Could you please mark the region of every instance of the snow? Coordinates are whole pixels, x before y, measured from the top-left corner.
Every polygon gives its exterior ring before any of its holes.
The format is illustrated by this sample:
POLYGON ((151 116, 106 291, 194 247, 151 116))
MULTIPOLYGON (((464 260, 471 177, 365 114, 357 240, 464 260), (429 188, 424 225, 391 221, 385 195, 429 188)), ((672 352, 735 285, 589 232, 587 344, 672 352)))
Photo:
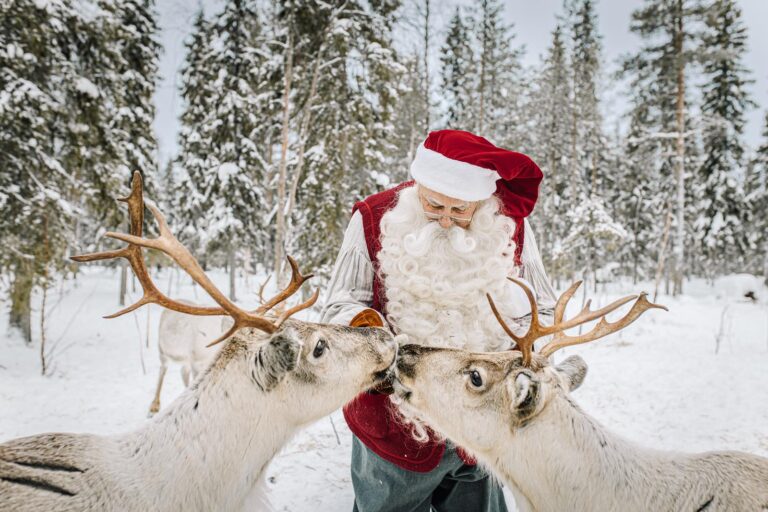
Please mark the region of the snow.
POLYGON ((75 82, 75 88, 80 92, 91 98, 98 98, 99 94, 99 90, 97 86, 92 82, 86 78, 80 76, 75 82))
MULTIPOLYGON (((754 276, 736 275, 718 279, 716 289, 702 281, 685 282, 688 294, 677 299, 659 297, 671 311, 650 311, 620 334, 590 345, 566 349, 560 358, 578 352, 591 367, 584 384, 573 396, 580 405, 610 429, 643 445, 664 449, 690 451, 737 449, 768 456, 768 290, 754 276), (758 285, 759 304, 743 300, 739 294, 745 283, 751 288, 758 285), (714 350, 723 312, 727 319, 719 352, 714 350)), ((59 283, 48 292, 47 346, 53 351, 50 376, 39 375, 39 295, 35 297, 34 343, 28 347, 13 333, 7 332, 7 302, 0 303, 0 440, 49 431, 85 431, 104 434, 126 431, 143 424, 154 389, 159 365, 155 340, 160 308, 154 307, 108 321, 100 317, 117 310, 118 273, 111 269, 89 267, 74 281, 59 283), (147 324, 150 334, 149 348, 144 344, 147 324)), ((339 411, 307 428, 285 447, 268 469, 268 486, 272 503, 277 511, 350 511, 353 497, 349 471, 351 436, 339 411)), ((191 286, 187 277, 166 269, 154 277, 161 290, 175 296, 203 302, 203 296, 191 286)), ((653 287, 648 284, 635 286, 608 284, 593 295, 596 308, 622 294, 653 287)), ((243 305, 254 306, 262 276, 239 277, 238 288, 243 305)), ((164 407, 183 390, 178 371, 170 369, 162 395, 164 407)), ((226 292, 227 276, 222 272, 212 272, 214 281, 226 292)))
POLYGON ((237 175, 240 171, 240 170, 237 164, 232 162, 226 162, 221 164, 218 168, 218 175, 219 179, 222 183, 222 186, 226 186, 229 181, 230 177, 237 175))

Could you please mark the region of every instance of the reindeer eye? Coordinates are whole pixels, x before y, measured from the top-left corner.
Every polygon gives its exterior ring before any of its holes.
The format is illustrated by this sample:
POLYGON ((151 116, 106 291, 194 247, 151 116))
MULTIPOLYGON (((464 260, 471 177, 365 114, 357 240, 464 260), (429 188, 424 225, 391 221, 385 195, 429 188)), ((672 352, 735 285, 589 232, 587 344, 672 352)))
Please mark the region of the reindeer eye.
POLYGON ((475 370, 473 370, 469 372, 470 381, 473 386, 477 388, 479 388, 483 386, 483 381, 479 371, 475 370))
POLYGON ((327 343, 324 339, 320 339, 317 343, 313 351, 313 357, 317 358, 321 357, 324 353, 327 347, 327 343))

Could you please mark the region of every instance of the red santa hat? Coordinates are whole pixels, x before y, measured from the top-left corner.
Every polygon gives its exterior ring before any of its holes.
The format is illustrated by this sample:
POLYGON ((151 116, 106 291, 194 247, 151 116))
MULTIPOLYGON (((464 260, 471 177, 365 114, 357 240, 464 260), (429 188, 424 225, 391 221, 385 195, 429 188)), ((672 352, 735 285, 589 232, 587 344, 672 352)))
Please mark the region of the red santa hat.
POLYGON ((467 201, 477 201, 487 199, 495 194, 501 201, 503 213, 511 217, 526 217, 533 211, 538 195, 538 191, 543 175, 536 163, 526 155, 497 147, 484 138, 462 130, 441 130, 431 132, 423 144, 419 146, 410 168, 411 174, 415 181, 431 189, 451 197, 467 201))

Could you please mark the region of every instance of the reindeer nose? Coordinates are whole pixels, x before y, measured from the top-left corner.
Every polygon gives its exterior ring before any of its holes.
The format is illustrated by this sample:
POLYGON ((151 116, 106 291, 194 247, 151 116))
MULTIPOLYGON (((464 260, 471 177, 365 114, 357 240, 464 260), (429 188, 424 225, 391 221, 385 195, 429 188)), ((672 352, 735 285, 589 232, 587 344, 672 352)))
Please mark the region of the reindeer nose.
POLYGON ((424 347, 413 344, 408 344, 401 346, 398 352, 397 367, 398 372, 408 377, 412 377, 414 373, 414 368, 419 359, 420 354, 424 352, 424 347))

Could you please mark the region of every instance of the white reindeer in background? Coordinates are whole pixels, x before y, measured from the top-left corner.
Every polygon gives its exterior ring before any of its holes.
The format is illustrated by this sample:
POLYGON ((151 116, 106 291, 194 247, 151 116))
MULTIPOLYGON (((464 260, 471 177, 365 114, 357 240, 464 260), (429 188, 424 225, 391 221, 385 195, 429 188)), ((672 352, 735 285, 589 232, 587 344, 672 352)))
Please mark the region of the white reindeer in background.
POLYGON ((532 293, 521 283, 513 279, 525 289, 532 307, 531 325, 525 336, 516 336, 499 315, 490 297, 491 305, 504 330, 517 342, 517 350, 498 353, 471 353, 466 351, 409 345, 400 346, 395 389, 407 414, 417 414, 436 430, 468 450, 511 488, 519 509, 526 511, 619 511, 624 512, 671 511, 768 511, 768 459, 741 452, 712 452, 697 454, 659 451, 640 447, 611 433, 574 403, 569 393, 581 384, 588 368, 582 358, 573 355, 554 367, 547 357, 562 347, 591 341, 621 329, 654 306, 641 294, 626 317, 609 324, 604 315, 635 298, 629 296, 593 313, 587 305, 575 318, 563 322, 564 308, 580 283, 575 283, 557 302, 553 326, 541 326, 532 293), (580 336, 564 336, 563 330, 600 318, 597 327, 580 336), (531 353, 535 339, 548 335, 555 336, 539 353, 531 353))
MULTIPOLYGON (((212 363, 221 345, 210 346, 210 340, 217 338, 231 327, 231 319, 227 317, 223 318, 206 316, 195 316, 168 309, 163 309, 159 322, 158 333, 158 351, 161 364, 154 398, 150 405, 148 418, 160 411, 161 393, 169 362, 173 362, 181 366, 181 375, 185 387, 189 387, 194 380, 212 363)), ((261 284, 259 291, 259 298, 262 305, 266 302, 264 298, 264 290, 270 277, 261 284)), ((176 300, 181 303, 196 307, 195 303, 181 299, 176 300)))
MULTIPOLYGON (((156 414, 160 409, 160 400, 162 388, 169 361, 181 365, 181 373, 185 388, 189 386, 213 360, 218 352, 220 345, 208 346, 211 340, 216 338, 228 329, 219 317, 194 316, 164 308, 161 314, 158 331, 158 351, 161 364, 155 394, 149 409, 149 416, 156 414)), ((192 306, 196 304, 183 300, 177 302, 192 306)))
POLYGON ((77 512, 215 511, 262 510, 264 499, 259 487, 266 465, 297 430, 337 409, 359 393, 386 378, 396 356, 396 342, 387 330, 375 328, 358 328, 310 323, 288 318, 313 304, 318 294, 274 317, 267 312, 297 291, 308 277, 302 276, 293 260, 289 259, 293 273, 290 285, 255 311, 244 311, 231 302, 215 287, 188 251, 172 236, 160 212, 150 206, 161 231, 158 239, 141 239, 141 216, 143 212, 140 176, 136 172, 129 202, 132 235, 111 233, 107 236, 129 242, 125 249, 76 257, 77 262, 127 257, 145 292, 143 299, 117 314, 122 314, 150 302, 190 314, 230 316, 235 325, 216 342, 229 338, 212 364, 196 382, 160 414, 133 432, 111 436, 53 433, 17 439, 0 444, 0 510, 19 512, 77 512), (220 306, 207 308, 174 301, 159 292, 148 274, 141 247, 153 247, 171 256, 220 306))

